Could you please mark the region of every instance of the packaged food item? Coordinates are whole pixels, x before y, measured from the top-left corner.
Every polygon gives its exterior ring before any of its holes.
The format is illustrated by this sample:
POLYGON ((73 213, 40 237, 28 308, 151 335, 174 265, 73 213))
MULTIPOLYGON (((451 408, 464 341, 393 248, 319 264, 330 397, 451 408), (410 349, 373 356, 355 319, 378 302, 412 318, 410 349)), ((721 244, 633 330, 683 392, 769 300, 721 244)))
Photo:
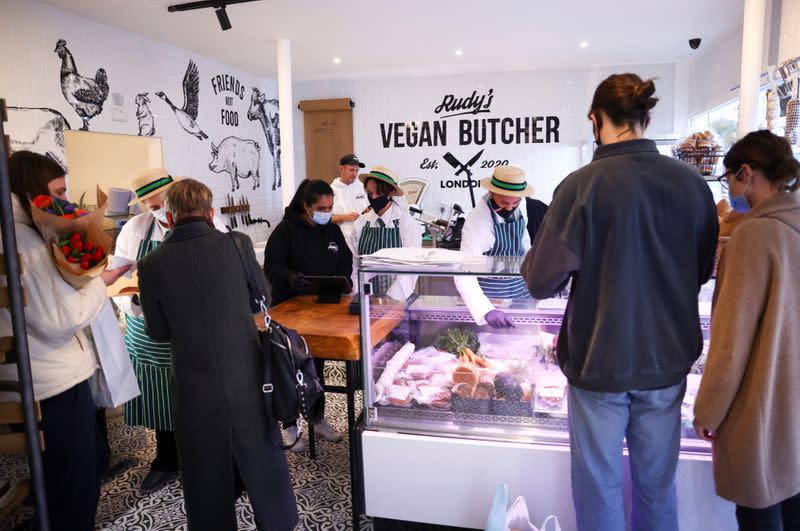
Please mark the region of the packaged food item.
POLYGON ((468 399, 472 397, 474 390, 474 386, 470 384, 465 382, 461 382, 454 385, 452 389, 452 394, 461 398, 468 399))
POLYGON ((408 406, 411 401, 411 391, 408 387, 396 385, 393 385, 389 387, 387 394, 389 404, 396 406, 408 406))
POLYGON ((415 380, 424 380, 429 378, 432 372, 432 368, 430 366, 422 364, 410 364, 405 369, 405 373, 411 378, 415 380))
POLYGON ((563 409, 565 396, 565 387, 550 385, 551 386, 536 387, 536 405, 537 409, 552 410, 559 410, 563 409))
POLYGON ((475 366, 471 364, 462 363, 457 366, 453 372, 452 379, 454 383, 467 383, 472 386, 476 385, 479 380, 479 375, 475 366))
POLYGON ((475 387, 473 394, 473 399, 483 400, 487 400, 493 398, 495 393, 495 388, 493 384, 485 381, 480 381, 475 387))
POLYGON ((376 396, 380 403, 389 386, 392 385, 396 377, 401 369, 405 364, 408 358, 414 351, 415 345, 409 342, 397 351, 387 363, 385 368, 375 385, 376 396))
POLYGON ((791 98, 787 104, 786 111, 785 137, 790 144, 797 144, 800 137, 800 100, 797 98, 791 98))
POLYGON ((536 411, 566 413, 567 407, 567 381, 565 376, 559 372, 548 372, 537 377, 532 394, 534 395, 534 408, 536 411))
POLYGON ((515 377, 515 376, 509 373, 501 373, 496 375, 494 382, 495 391, 498 397, 510 401, 520 401, 523 393, 521 384, 515 377))

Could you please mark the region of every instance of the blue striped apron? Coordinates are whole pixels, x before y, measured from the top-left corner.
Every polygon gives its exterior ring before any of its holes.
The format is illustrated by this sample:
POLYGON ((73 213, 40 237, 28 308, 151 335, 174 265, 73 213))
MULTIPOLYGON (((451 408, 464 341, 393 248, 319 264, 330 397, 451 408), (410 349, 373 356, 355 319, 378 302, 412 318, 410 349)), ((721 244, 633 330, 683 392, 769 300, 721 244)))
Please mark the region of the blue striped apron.
MULTIPOLYGON (((358 249, 359 256, 363 256, 368 255, 385 248, 394 248, 403 247, 399 224, 399 219, 393 220, 393 227, 387 227, 383 219, 378 218, 376 227, 372 227, 371 222, 367 222, 363 229, 359 238, 358 249)), ((372 290, 372 294, 376 296, 384 295, 388 290, 396 275, 377 275, 371 279, 372 290)))
MULTIPOLYGON (((126 327, 124 339, 142 395, 124 404, 124 421, 127 425, 136 426, 141 425, 155 430, 174 431, 173 387, 171 377, 171 352, 170 343, 154 341, 146 335, 144 318, 126 315, 126 327)), ((151 223, 144 239, 140 241, 136 257, 138 261, 157 247, 160 242, 151 240, 156 222, 155 218, 151 223)))
MULTIPOLYGON (((527 229, 524 218, 519 214, 516 220, 498 222, 498 217, 489 206, 490 213, 492 217, 495 234, 495 244, 489 251, 482 253, 486 256, 522 256, 526 253, 522 245, 524 233, 527 229)), ((531 296, 523 277, 479 277, 478 282, 487 298, 502 299, 529 299, 531 296)))

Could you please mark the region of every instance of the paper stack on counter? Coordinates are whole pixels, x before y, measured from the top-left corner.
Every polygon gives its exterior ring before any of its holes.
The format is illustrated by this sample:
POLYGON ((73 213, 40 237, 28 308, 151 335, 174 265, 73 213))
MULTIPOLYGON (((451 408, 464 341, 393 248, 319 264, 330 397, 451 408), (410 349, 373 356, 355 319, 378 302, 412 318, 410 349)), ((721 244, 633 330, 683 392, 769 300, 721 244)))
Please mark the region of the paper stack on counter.
POLYGON ((388 265, 409 266, 459 266, 464 260, 465 256, 462 252, 445 249, 431 248, 417 248, 401 247, 399 248, 388 248, 382 249, 370 255, 363 256, 361 259, 364 266, 384 266, 388 265))

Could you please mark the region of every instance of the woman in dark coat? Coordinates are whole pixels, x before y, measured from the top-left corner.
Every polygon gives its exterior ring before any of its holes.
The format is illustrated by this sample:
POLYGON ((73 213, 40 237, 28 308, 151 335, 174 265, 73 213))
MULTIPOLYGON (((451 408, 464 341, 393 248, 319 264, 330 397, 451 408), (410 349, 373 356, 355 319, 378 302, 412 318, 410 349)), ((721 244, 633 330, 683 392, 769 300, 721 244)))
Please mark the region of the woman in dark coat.
MULTIPOLYGON (((264 271, 272 287, 272 304, 278 304, 303 293, 309 284, 305 276, 340 276, 350 279, 352 272, 352 254, 339 226, 331 222, 334 195, 331 187, 322 180, 304 180, 298 188, 282 220, 271 234, 265 249, 264 271)), ((314 426, 315 433, 332 442, 340 442, 343 438, 342 434, 334 429, 326 420, 322 420, 314 426)), ((284 426, 289 442, 298 441, 291 447, 292 451, 302 452, 307 444, 302 438, 298 439, 296 424, 284 426)), ((314 359, 318 376, 323 383, 324 359, 314 359)))
MULTIPOLYGON (((140 295, 147 333, 155 339, 171 342, 174 385, 176 436, 188 521, 189 531, 235 531, 235 468, 239 473, 253 508, 259 530, 291 530, 297 522, 297 511, 284 452, 278 446, 280 433, 275 421, 267 418, 261 391, 263 371, 259 339, 251 308, 246 274, 233 238, 239 239, 250 270, 258 271, 255 254, 248 238, 240 233, 223 234, 212 227, 211 192, 204 184, 185 178, 171 187, 166 197, 166 205, 171 231, 161 245, 138 262, 140 295)), ((259 276, 256 288, 262 293, 269 294, 266 281, 259 276)))

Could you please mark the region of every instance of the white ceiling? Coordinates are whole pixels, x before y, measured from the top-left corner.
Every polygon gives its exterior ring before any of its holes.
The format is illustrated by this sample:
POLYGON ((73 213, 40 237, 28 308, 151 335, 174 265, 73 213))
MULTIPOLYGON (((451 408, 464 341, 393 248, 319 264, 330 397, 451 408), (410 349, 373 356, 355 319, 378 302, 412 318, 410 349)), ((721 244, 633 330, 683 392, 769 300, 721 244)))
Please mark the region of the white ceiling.
POLYGON ((212 9, 168 14, 166 6, 187 0, 43 0, 48 4, 154 39, 164 41, 260 75, 271 76, 276 74, 275 38, 291 38, 294 79, 326 79, 577 68, 605 65, 665 63, 689 58, 742 24, 743 0, 419 0, 265 0, 227 7, 233 29, 222 32, 212 9), (702 37, 703 45, 699 51, 691 50, 686 42, 693 37, 702 37), (590 43, 587 49, 578 48, 581 40, 590 43), (453 54, 457 47, 463 50, 461 58, 453 54), (333 64, 333 57, 341 57, 341 64, 333 64))

